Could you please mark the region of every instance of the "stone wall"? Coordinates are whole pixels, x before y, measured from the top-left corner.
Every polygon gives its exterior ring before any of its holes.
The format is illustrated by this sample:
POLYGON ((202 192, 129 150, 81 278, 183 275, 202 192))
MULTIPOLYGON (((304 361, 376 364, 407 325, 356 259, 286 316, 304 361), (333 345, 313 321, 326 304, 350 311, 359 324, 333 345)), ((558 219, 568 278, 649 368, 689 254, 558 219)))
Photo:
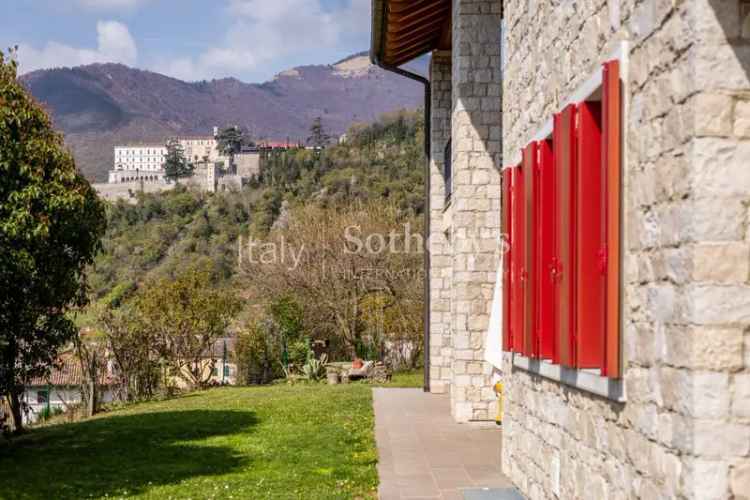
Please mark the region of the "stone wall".
POLYGON ((259 152, 253 152, 247 152, 237 153, 234 157, 234 161, 236 169, 236 174, 241 177, 249 179, 260 174, 261 166, 261 156, 259 152))
POLYGON ((501 163, 500 100, 501 83, 500 64, 500 31, 502 2, 498 0, 453 0, 452 81, 452 157, 454 188, 449 217, 451 221, 451 242, 453 252, 451 314, 452 365, 453 379, 451 387, 452 412, 455 420, 462 422, 493 419, 496 410, 496 399, 491 386, 492 367, 484 362, 484 344, 498 262, 497 254, 500 224, 500 167, 501 163))
MULTIPOLYGON (((665 362, 671 365, 669 382, 674 385, 690 382, 692 408, 685 409, 685 401, 664 401, 676 412, 692 418, 693 438, 687 450, 687 469, 693 481, 687 483, 695 498, 725 498, 732 494, 737 498, 750 498, 750 285, 748 267, 750 260, 750 235, 748 231, 750 194, 750 40, 742 37, 739 12, 748 13, 748 2, 721 0, 696 0, 688 15, 693 43, 686 49, 694 61, 684 91, 694 116, 682 128, 693 135, 687 140, 688 174, 672 175, 672 183, 682 190, 673 194, 689 201, 683 208, 683 218, 690 221, 679 233, 682 240, 691 242, 686 293, 678 295, 676 303, 683 311, 687 330, 670 332, 664 346, 665 362)), ((666 195, 663 188, 654 194, 657 202, 666 195)), ((665 119, 663 127, 667 131, 669 122, 665 119)))
POLYGON ((430 194, 430 274, 429 278, 430 294, 430 391, 434 393, 445 393, 449 391, 452 375, 452 352, 450 330, 450 310, 452 267, 452 251, 448 237, 450 229, 444 226, 444 212, 446 208, 446 185, 444 177, 444 153, 451 136, 450 120, 452 103, 451 84, 451 53, 445 54, 437 52, 432 55, 430 72, 431 90, 431 156, 429 184, 430 194))
POLYGON ((175 185, 174 183, 169 184, 161 182, 148 183, 134 182, 121 182, 116 184, 104 183, 96 183, 91 185, 100 197, 106 200, 113 202, 121 199, 135 204, 137 200, 136 196, 138 192, 151 193, 157 193, 174 189, 175 185))
POLYGON ((505 1, 508 56, 504 85, 503 146, 508 165, 518 160, 519 152, 568 95, 595 72, 622 38, 629 40, 628 105, 625 112, 624 218, 623 331, 626 403, 616 403, 511 367, 506 354, 506 413, 503 448, 503 469, 528 498, 750 498, 750 312, 748 208, 750 204, 750 83, 750 45, 740 37, 739 4, 736 0, 695 0, 687 3, 653 0, 527 1, 505 1))
POLYGON ((125 170, 110 170, 108 174, 108 183, 113 184, 118 183, 137 182, 152 183, 156 182, 165 183, 165 172, 162 170, 155 171, 125 170))

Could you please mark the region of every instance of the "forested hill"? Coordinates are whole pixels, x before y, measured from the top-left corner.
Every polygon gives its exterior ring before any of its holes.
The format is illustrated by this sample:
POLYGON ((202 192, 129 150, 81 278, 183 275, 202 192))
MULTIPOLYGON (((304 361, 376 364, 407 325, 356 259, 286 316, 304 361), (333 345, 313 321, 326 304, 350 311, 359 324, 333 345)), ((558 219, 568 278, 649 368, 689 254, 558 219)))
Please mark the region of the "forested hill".
POLYGON ((424 206, 423 120, 418 112, 400 112, 385 115, 373 125, 351 128, 348 143, 330 147, 321 152, 302 150, 279 153, 269 159, 259 178, 241 191, 210 194, 196 192, 181 188, 165 193, 140 195, 136 204, 118 202, 108 209, 108 229, 103 244, 103 248, 88 276, 92 299, 96 302, 116 304, 147 279, 173 275, 188 266, 201 261, 208 261, 218 282, 229 282, 237 267, 237 239, 241 234, 262 238, 275 226, 283 225, 290 211, 296 207, 316 205, 327 210, 351 211, 356 204, 371 202, 394 204, 399 212, 408 216, 422 213, 424 206))
MULTIPOLYGON (((312 119, 320 116, 331 135, 339 136, 354 122, 373 122, 380 113, 421 106, 423 90, 419 84, 371 65, 367 55, 360 53, 330 65, 303 66, 283 71, 272 80, 261 84, 250 84, 231 78, 199 82, 186 82, 148 71, 144 71, 117 64, 102 64, 35 71, 21 77, 21 81, 50 112, 56 128, 65 134, 66 145, 72 149, 78 166, 91 181, 104 181, 113 163, 113 146, 134 141, 160 141, 175 135, 210 134, 214 126, 240 126, 249 130, 254 140, 305 140, 312 119)), ((411 69, 422 73, 426 72, 426 61, 423 57, 412 64, 411 69)))

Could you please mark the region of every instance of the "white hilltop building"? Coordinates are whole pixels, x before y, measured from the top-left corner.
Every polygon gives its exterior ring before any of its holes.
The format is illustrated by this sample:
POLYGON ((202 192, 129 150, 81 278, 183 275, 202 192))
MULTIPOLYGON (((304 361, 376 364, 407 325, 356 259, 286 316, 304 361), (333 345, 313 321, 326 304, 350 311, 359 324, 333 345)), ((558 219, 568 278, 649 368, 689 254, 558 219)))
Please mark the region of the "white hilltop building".
MULTIPOLYGON (((174 138, 182 147, 187 160, 195 165, 194 175, 186 183, 208 192, 230 189, 238 189, 251 177, 260 173, 260 152, 256 149, 242 151, 235 155, 234 162, 227 156, 221 154, 218 147, 218 127, 213 127, 213 135, 184 136, 174 138)), ((136 143, 115 146, 113 169, 109 172, 108 183, 96 185, 97 190, 105 199, 132 198, 137 190, 152 192, 167 189, 174 185, 165 177, 164 163, 167 155, 166 143, 136 143)))
POLYGON ((109 173, 109 184, 143 180, 149 182, 164 181, 164 172, 163 167, 167 152, 166 144, 150 143, 114 146, 114 168, 109 173))

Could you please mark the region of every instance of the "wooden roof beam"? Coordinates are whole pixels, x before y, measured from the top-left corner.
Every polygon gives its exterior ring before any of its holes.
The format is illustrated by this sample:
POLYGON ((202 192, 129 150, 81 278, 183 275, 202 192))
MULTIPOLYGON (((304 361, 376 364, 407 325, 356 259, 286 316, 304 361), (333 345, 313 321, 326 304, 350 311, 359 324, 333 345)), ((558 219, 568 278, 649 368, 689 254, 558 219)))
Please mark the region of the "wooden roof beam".
POLYGON ((442 28, 442 32, 438 44, 438 49, 443 50, 448 50, 452 49, 452 16, 449 16, 442 28))
POLYGON ((389 21, 386 32, 389 34, 395 34, 412 29, 416 26, 431 23, 440 23, 444 22, 446 17, 449 17, 449 8, 434 11, 425 16, 407 21, 389 21))
POLYGON ((396 52, 386 52, 386 56, 389 61, 400 61, 398 64, 408 61, 425 53, 430 51, 434 47, 435 39, 429 40, 419 45, 411 47, 407 47, 396 52))
POLYGON ((432 22, 432 23, 422 26, 412 31, 392 35, 388 37, 387 42, 399 44, 403 41, 421 37, 425 33, 442 32, 444 28, 443 23, 439 22, 432 22))
POLYGON ((387 10, 389 15, 394 14, 402 14, 410 12, 415 8, 422 9, 426 5, 433 5, 444 0, 392 0, 388 2, 388 8, 387 10))
POLYGON ((411 3, 411 4, 409 9, 405 9, 401 12, 392 12, 392 9, 389 9, 388 17, 390 22, 392 17, 401 22, 408 21, 415 19, 420 19, 432 12, 438 11, 449 10, 451 6, 449 2, 430 0, 420 3, 411 3))

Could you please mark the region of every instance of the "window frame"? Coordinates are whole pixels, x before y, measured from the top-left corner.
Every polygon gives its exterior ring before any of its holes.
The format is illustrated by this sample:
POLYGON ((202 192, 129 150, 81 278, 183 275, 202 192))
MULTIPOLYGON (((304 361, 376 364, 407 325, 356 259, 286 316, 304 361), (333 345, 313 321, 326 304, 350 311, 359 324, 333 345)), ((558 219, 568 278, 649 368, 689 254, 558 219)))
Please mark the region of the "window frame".
MULTIPOLYGON (((602 187, 603 207, 609 207, 614 201, 619 207, 619 213, 604 212, 601 216, 607 222, 604 237, 604 249, 608 254, 603 263, 608 277, 604 288, 606 292, 603 307, 607 312, 604 328, 604 358, 597 368, 583 368, 556 358, 540 359, 548 353, 527 352, 523 349, 518 349, 518 339, 513 338, 513 327, 509 335, 504 332, 504 339, 510 340, 510 345, 504 341, 504 351, 512 355, 512 366, 611 400, 622 402, 626 400, 625 388, 622 376, 625 365, 623 349, 625 331, 622 310, 623 293, 621 271, 625 245, 623 227, 626 222, 622 219, 623 185, 622 170, 627 163, 624 143, 623 124, 627 123, 628 97, 628 42, 621 42, 617 49, 599 65, 593 75, 589 78, 559 107, 560 111, 601 96, 602 106, 601 126, 604 169, 602 187), (605 83, 614 81, 606 77, 606 72, 614 60, 619 72, 619 85, 620 95, 615 99, 619 112, 617 123, 609 118, 604 105, 605 83), (611 173, 610 162, 615 155, 620 163, 615 175, 611 173), (615 343, 607 333, 614 325, 618 332, 615 343), (617 238, 616 254, 611 255, 613 238, 617 238), (605 144, 606 139, 617 135, 619 140, 605 144), (610 294, 616 285, 616 298, 611 298, 610 294), (618 190, 612 191, 613 185, 617 186, 618 190)), ((549 140, 557 130, 554 125, 558 116, 548 119, 530 142, 535 144, 549 140)), ((512 318, 503 325, 514 323, 512 318)), ((608 102, 612 102, 611 88, 608 102)), ((556 354, 562 354, 558 345, 556 354)), ((555 163, 559 152, 555 151, 555 163)), ((504 303, 513 302, 512 297, 504 303)), ((541 333, 534 336, 539 340, 541 333)), ((537 213, 540 206, 536 203, 537 213)), ((512 283, 508 289, 513 290, 512 283)))
POLYGON ((48 389, 45 389, 41 390, 37 390, 36 393, 36 404, 40 404, 45 405, 50 403, 51 402, 50 397, 50 392, 52 392, 48 389))

